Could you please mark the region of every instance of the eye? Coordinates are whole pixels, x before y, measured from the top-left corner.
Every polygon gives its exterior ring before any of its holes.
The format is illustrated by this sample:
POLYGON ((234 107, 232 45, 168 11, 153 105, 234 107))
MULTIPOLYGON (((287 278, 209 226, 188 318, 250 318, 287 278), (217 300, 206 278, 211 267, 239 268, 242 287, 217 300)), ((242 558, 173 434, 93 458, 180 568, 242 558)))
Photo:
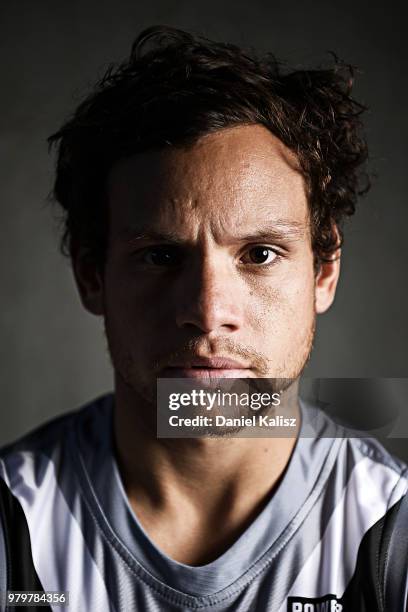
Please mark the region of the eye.
POLYGON ((164 267, 173 267, 178 266, 181 262, 182 257, 179 248, 168 246, 156 246, 144 249, 141 258, 144 263, 155 266, 164 267))
POLYGON ((260 245, 249 248, 242 259, 246 263, 257 265, 267 265, 272 263, 279 255, 271 247, 260 245))

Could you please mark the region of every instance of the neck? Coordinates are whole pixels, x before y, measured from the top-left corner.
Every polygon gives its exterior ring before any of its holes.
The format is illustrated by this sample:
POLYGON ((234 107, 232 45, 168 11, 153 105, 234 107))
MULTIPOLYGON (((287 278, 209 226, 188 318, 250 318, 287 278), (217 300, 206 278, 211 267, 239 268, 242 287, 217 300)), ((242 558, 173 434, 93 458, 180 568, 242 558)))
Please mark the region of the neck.
MULTIPOLYGON (((184 524, 195 525, 203 532, 203 525, 207 524, 213 532, 214 519, 218 524, 228 525, 221 549, 236 538, 255 517, 267 502, 287 466, 296 441, 296 437, 276 438, 199 438, 157 439, 151 427, 142 416, 156 410, 135 395, 121 380, 116 380, 114 431, 116 450, 119 467, 131 506, 147 531, 162 534, 164 522, 173 520, 173 528, 182 507, 184 524)), ((199 558, 183 551, 178 557, 193 563, 199 558)), ((220 543, 210 552, 199 560, 211 558, 220 551, 220 543)), ((163 536, 168 545, 169 536, 163 536)))

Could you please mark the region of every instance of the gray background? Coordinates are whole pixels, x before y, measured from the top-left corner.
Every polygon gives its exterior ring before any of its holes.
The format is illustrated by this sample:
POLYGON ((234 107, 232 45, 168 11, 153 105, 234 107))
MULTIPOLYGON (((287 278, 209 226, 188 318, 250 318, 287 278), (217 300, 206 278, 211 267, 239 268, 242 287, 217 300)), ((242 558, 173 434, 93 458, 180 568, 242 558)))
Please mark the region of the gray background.
MULTIPOLYGON (((331 3, 326 1, 300 2, 248 0, 192 2, 153 0, 143 5, 139 2, 74 1, 57 3, 46 0, 6 2, 0 4, 0 56, 1 60, 0 143, 1 239, 0 243, 1 331, 0 378, 1 392, 0 443, 8 441, 47 419, 71 409, 111 388, 111 374, 100 322, 82 310, 73 285, 69 265, 57 251, 57 224, 45 199, 52 185, 53 160, 47 155, 46 137, 60 125, 108 63, 124 58, 134 37, 142 28, 159 22, 190 29, 214 38, 271 50, 294 65, 313 66, 325 60, 329 49, 361 68, 355 94, 371 107, 366 122, 371 154, 371 169, 378 173, 371 194, 363 200, 357 215, 347 230, 340 286, 336 303, 328 314, 320 318, 315 349, 308 373, 313 376, 346 377, 408 377, 406 357, 408 298, 406 275, 408 210, 406 158, 408 90, 406 80, 407 40, 402 4, 392 3, 384 10, 384 3, 356 2, 331 3)), ((406 457, 405 441, 393 442, 393 450, 406 457)))

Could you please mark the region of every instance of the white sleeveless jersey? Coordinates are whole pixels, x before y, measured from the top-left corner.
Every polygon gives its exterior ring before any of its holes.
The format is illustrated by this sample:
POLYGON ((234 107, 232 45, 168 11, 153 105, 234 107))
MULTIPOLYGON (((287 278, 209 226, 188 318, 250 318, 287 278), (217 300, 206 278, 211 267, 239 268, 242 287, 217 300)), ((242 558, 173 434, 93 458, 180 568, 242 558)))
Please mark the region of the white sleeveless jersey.
POLYGON ((317 410, 302 403, 302 432, 280 485, 257 518, 228 550, 214 561, 204 566, 194 567, 175 562, 154 545, 128 504, 112 449, 112 396, 105 396, 78 411, 53 421, 6 448, 0 453, 0 518, 0 589, 59 591, 69 592, 69 606, 49 604, 49 609, 71 612, 188 611, 218 612, 222 611, 325 612, 405 611, 407 591, 408 487, 406 465, 391 457, 376 441, 342 437, 339 427, 317 410), (307 422, 319 423, 315 436, 304 438, 307 422))

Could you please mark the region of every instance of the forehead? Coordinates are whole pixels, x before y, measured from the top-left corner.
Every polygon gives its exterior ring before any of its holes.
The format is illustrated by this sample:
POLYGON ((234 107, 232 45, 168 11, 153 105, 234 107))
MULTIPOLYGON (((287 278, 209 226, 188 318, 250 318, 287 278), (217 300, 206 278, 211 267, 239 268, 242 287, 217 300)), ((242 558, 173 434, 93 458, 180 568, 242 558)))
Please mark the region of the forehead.
POLYGON ((226 129, 204 137, 191 146, 139 154, 119 162, 113 167, 108 178, 108 193, 111 232, 124 232, 152 226, 157 230, 177 226, 180 232, 188 232, 202 224, 209 225, 215 234, 231 230, 273 222, 292 222, 306 225, 308 220, 308 208, 304 180, 298 169, 295 155, 264 127, 255 125, 226 129))

